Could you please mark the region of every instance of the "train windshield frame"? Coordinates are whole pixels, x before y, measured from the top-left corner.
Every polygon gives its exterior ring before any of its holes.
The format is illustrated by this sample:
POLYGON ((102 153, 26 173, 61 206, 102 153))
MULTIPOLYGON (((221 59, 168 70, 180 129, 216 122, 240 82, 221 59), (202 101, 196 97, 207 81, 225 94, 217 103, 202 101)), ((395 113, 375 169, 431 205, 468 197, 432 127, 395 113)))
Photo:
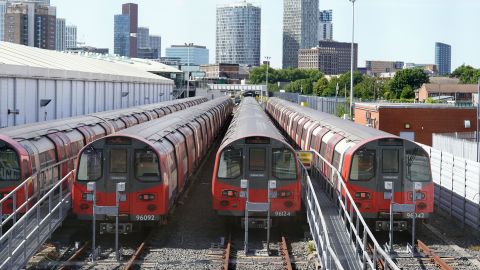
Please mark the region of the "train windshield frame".
POLYGON ((297 175, 298 173, 297 169, 296 156, 294 152, 286 148, 272 148, 272 176, 280 180, 293 180, 297 179, 297 175), (280 165, 281 161, 284 164, 280 165), (290 156, 288 159, 288 155, 290 156))
POLYGON ((103 177, 103 149, 96 149, 92 147, 89 147, 82 152, 79 159, 78 165, 77 180, 80 181, 97 181, 103 177))
POLYGON ((154 150, 150 149, 138 149, 134 151, 134 162, 135 166, 134 170, 135 178, 140 181, 147 182, 161 182, 162 180, 160 172, 159 162, 159 158, 157 154, 154 150))
POLYGON ((413 148, 415 149, 408 149, 405 151, 406 163, 406 177, 409 181, 416 182, 431 182, 431 170, 429 157, 428 153, 427 153, 418 147, 413 148))
POLYGON ((236 148, 230 147, 223 150, 220 156, 218 167, 217 177, 221 179, 235 179, 241 176, 243 172, 243 148, 236 148))
POLYGON ((350 181, 368 181, 372 179, 376 176, 376 150, 370 149, 360 149, 355 152, 352 158, 351 166, 349 176, 350 181), (362 165, 362 167, 368 170, 359 170, 359 161, 362 165))
POLYGON ((16 151, 12 148, 8 146, 2 146, 0 149, 0 181, 20 181, 21 177, 21 171, 19 161, 19 157, 16 151))

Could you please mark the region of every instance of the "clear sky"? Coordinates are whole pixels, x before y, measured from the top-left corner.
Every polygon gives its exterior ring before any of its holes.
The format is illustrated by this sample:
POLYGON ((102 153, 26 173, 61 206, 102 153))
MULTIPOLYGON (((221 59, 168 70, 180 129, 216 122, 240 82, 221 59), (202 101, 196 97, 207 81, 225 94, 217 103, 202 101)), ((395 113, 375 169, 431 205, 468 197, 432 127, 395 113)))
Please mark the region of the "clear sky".
MULTIPOLYGON (((391 60, 425 64, 434 62, 434 43, 438 41, 452 45, 452 70, 465 62, 480 69, 480 0, 356 0, 356 20, 355 41, 359 43, 359 66, 365 66, 365 60, 391 60)), ((210 51, 210 61, 215 62, 215 49, 216 5, 235 2, 227 0, 131 0, 139 5, 139 26, 149 26, 151 34, 158 34, 162 36, 162 56, 164 56, 165 48, 173 44, 181 44, 188 42, 206 46, 210 51)), ((67 23, 78 25, 78 39, 92 46, 113 48, 114 14, 121 14, 121 4, 128 1, 114 0, 51 0, 51 4, 57 7, 57 17, 67 18, 67 23)), ((282 49, 282 24, 283 0, 256 0, 250 1, 262 7, 262 24, 261 49, 262 61, 264 56, 271 56, 272 67, 281 67, 282 49)), ((334 40, 351 42, 351 3, 347 0, 320 0, 320 9, 333 9, 334 40)))

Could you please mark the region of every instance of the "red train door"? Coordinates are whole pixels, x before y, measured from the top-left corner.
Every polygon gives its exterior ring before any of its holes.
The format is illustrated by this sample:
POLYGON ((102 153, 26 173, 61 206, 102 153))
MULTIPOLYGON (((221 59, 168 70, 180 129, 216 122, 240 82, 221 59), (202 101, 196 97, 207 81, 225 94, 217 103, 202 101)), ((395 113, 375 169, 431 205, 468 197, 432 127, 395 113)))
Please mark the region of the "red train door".
MULTIPOLYGON (((398 195, 400 192, 405 189, 403 178, 403 145, 396 145, 393 143, 389 143, 389 145, 383 145, 382 140, 378 143, 382 145, 379 149, 377 153, 379 156, 379 166, 378 170, 380 171, 379 176, 377 182, 377 192, 383 193, 385 190, 385 182, 393 182, 394 188, 394 192, 398 194, 394 197, 394 201, 401 202, 407 198, 400 197, 404 195, 398 195)), ((386 209, 380 209, 383 210, 388 210, 386 209)))
POLYGON ((125 191, 127 195, 126 201, 120 203, 120 212, 126 213, 130 211, 130 208, 128 194, 130 193, 133 176, 133 168, 132 164, 134 164, 132 154, 133 156, 132 150, 127 147, 124 147, 120 145, 105 145, 105 151, 106 169, 108 172, 108 177, 105 178, 103 182, 103 190, 109 190, 113 192, 107 196, 102 196, 106 200, 98 203, 104 205, 115 205, 116 201, 115 194, 117 183, 125 182, 125 191))

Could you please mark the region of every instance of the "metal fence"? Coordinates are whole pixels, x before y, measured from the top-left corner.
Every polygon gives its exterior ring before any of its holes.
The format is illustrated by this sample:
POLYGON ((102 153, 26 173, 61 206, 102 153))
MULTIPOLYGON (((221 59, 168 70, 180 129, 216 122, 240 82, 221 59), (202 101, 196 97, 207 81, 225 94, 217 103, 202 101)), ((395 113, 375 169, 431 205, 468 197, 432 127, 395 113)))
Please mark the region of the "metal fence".
POLYGON ((307 102, 308 107, 327 113, 337 115, 341 114, 340 109, 342 109, 344 113, 348 113, 349 109, 349 103, 343 98, 336 98, 322 97, 301 95, 298 93, 274 92, 273 96, 299 104, 301 102, 307 102))
POLYGON ((474 161, 477 161, 477 145, 475 141, 476 137, 476 132, 462 132, 458 133, 433 134, 432 139, 433 139, 432 144, 433 148, 446 152, 453 154, 455 156, 460 157, 474 161))
POLYGON ((431 167, 433 180, 435 184, 435 206, 444 211, 459 221, 464 225, 468 225, 478 231, 480 231, 480 163, 459 157, 447 152, 438 150, 428 146, 422 145, 425 150, 430 154, 431 160, 431 167))

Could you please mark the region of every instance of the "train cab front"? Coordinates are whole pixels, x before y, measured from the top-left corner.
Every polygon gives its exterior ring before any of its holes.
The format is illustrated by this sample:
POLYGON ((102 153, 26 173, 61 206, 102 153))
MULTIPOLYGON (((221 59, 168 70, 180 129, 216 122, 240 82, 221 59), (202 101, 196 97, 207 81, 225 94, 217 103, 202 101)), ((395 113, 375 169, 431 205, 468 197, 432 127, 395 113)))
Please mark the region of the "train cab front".
MULTIPOLYGON (((301 209, 301 200, 299 170, 295 152, 285 143, 266 137, 247 137, 235 141, 221 148, 217 154, 216 163, 213 178, 213 209, 222 216, 244 217, 248 196, 248 202, 261 204, 268 203, 268 197, 269 181, 272 185, 270 196, 270 216, 274 218, 295 216, 301 209), (248 184, 242 188, 241 181, 248 184)), ((268 214, 264 211, 256 212, 251 211, 249 215, 250 226, 255 227, 251 224, 263 224, 268 214)))
MULTIPOLYGON (((7 218, 13 211, 15 207, 14 206, 13 196, 7 195, 11 192, 18 186, 32 173, 28 168, 30 167, 30 163, 29 156, 18 143, 9 138, 0 135, 0 199, 2 202, 0 206, 1 214, 0 218, 7 218)), ((25 187, 20 187, 16 192, 15 200, 17 209, 25 203, 25 187)), ((33 181, 27 182, 30 197, 33 193, 33 181)), ((23 207, 20 212, 24 212, 27 208, 23 207)))
POLYGON ((393 221, 393 230, 402 231, 409 229, 413 214, 418 219, 428 219, 433 210, 434 196, 434 188, 432 180, 428 153, 420 146, 413 142, 399 138, 384 138, 373 140, 355 149, 351 157, 348 177, 348 188, 364 218, 370 220, 376 231, 387 231, 390 227, 390 209, 392 205, 393 221))
POLYGON ((76 177, 73 188, 73 213, 81 220, 92 220, 93 199, 95 196, 96 213, 95 217, 99 224, 100 233, 111 233, 115 231, 115 214, 108 213, 116 204, 117 187, 121 186, 123 191, 119 192, 119 216, 120 224, 119 229, 120 233, 127 233, 135 231, 145 225, 150 226, 157 224, 167 212, 166 208, 168 204, 164 199, 164 194, 168 191, 165 187, 161 175, 160 156, 156 150, 148 143, 136 138, 124 136, 110 136, 95 141, 83 148, 79 155, 76 177), (88 183, 95 183, 95 191, 88 187, 88 183))

